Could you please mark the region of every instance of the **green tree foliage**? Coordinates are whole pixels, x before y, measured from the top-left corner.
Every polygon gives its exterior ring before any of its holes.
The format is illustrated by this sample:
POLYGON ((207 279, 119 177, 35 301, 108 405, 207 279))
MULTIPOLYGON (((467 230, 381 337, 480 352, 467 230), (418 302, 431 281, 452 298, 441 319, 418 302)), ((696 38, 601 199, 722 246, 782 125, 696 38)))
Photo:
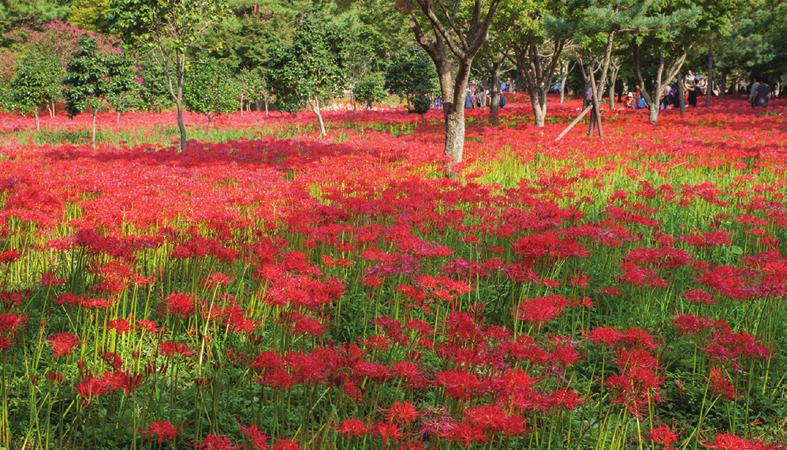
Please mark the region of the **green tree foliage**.
POLYGON ((39 129, 39 112, 41 108, 54 103, 61 97, 63 89, 62 82, 64 75, 64 70, 56 55, 36 46, 31 46, 22 56, 18 62, 19 68, 16 74, 10 82, 10 92, 11 108, 25 115, 32 114, 35 118, 36 129, 39 129))
POLYGON ((70 23, 83 29, 98 32, 105 32, 109 30, 108 16, 110 0, 73 0, 69 12, 69 21, 70 23))
POLYGON ((675 0, 661 2, 642 9, 632 22, 635 30, 632 34, 631 46, 635 72, 641 86, 641 92, 649 106, 649 119, 652 124, 657 124, 660 106, 663 95, 663 87, 676 79, 691 48, 694 34, 701 12, 696 6, 675 0))
POLYGON ((726 33, 722 34, 715 42, 715 59, 724 79, 730 74, 748 79, 749 75, 774 84, 787 70, 787 3, 777 0, 755 0, 742 8, 735 10, 726 33))
POLYGON ((246 105, 252 105, 260 103, 264 104, 264 107, 267 112, 271 96, 270 90, 266 79, 266 75, 264 71, 260 66, 253 69, 241 69, 238 75, 237 80, 239 86, 241 99, 240 103, 242 108, 246 105))
POLYGON ((385 73, 385 88, 407 101, 408 109, 411 109, 415 97, 429 97, 439 90, 436 72, 434 66, 422 50, 407 48, 395 54, 385 73))
POLYGON ((107 16, 113 31, 123 37, 127 43, 150 49, 152 54, 163 72, 168 90, 176 106, 180 136, 180 149, 184 150, 187 140, 186 130, 183 118, 183 98, 186 63, 188 56, 205 43, 203 39, 214 26, 225 18, 228 12, 227 0, 110 0, 109 10, 107 16))
POLYGON ((129 60, 124 53, 108 53, 99 49, 95 39, 85 34, 80 40, 78 48, 68 63, 66 71, 66 108, 70 116, 89 111, 92 116, 92 142, 94 149, 96 144, 96 114, 105 108, 111 98, 116 97, 133 88, 134 82, 134 77, 129 60))
POLYGON ((156 61, 152 52, 145 52, 138 58, 139 70, 138 75, 140 83, 136 91, 143 109, 151 111, 159 111, 163 109, 172 107, 173 101, 168 90, 167 79, 161 68, 156 61))
POLYGON ((4 42, 4 36, 5 32, 13 30, 21 26, 38 26, 56 19, 67 17, 70 6, 70 0, 2 0, 0 3, 0 43, 4 42))
POLYGON ((228 114, 239 109, 239 105, 241 89, 239 82, 234 78, 232 72, 228 66, 213 58, 202 58, 198 61, 190 65, 186 72, 186 79, 184 95, 184 101, 188 110, 195 113, 202 114, 207 117, 209 127, 214 117, 223 114, 228 114))
POLYGON ((503 4, 496 17, 497 34, 495 41, 510 45, 516 65, 522 77, 524 89, 529 95, 534 114, 535 126, 544 126, 547 108, 547 92, 561 60, 562 53, 573 37, 579 12, 575 8, 575 0, 513 0, 503 4))
POLYGON ((322 105, 339 94, 346 81, 347 76, 342 55, 345 38, 340 29, 330 22, 307 19, 296 31, 291 45, 277 48, 273 53, 269 63, 271 81, 276 98, 276 104, 280 110, 292 112, 307 106, 317 115, 322 136, 327 134, 321 112, 322 105))
POLYGON ((354 90, 354 97, 356 101, 366 105, 367 108, 371 108, 373 103, 378 103, 382 101, 387 97, 387 93, 385 89, 385 77, 383 73, 379 72, 372 72, 367 74, 358 84, 354 90))
POLYGON ((430 0, 400 0, 396 2, 402 12, 408 15, 411 21, 411 29, 418 44, 430 57, 438 74, 443 104, 445 133, 444 152, 450 159, 445 172, 450 178, 455 176, 455 165, 462 162, 463 158, 465 129, 464 108, 465 93, 475 58, 488 39, 490 28, 501 0, 459 0, 451 2, 434 2, 430 0))

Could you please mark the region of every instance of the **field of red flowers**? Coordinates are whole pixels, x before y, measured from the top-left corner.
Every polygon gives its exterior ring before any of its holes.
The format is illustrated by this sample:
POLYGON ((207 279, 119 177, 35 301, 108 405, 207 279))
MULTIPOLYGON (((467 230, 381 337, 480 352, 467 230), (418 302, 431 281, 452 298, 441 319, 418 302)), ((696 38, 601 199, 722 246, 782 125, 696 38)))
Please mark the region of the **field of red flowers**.
MULTIPOLYGON (((397 112, 328 112, 330 139, 319 140, 310 115, 247 113, 216 121, 213 142, 194 140, 183 154, 151 141, 132 145, 122 136, 142 136, 173 123, 171 113, 99 117, 106 142, 95 151, 82 143, 35 144, 27 119, 2 116, 0 156, 0 449, 196 448, 201 449, 421 449, 782 449, 785 441, 785 338, 787 279, 786 184, 787 102, 774 101, 768 109, 754 111, 742 100, 715 100, 715 107, 690 109, 684 119, 670 109, 653 128, 643 113, 630 110, 604 112, 606 137, 590 139, 578 128, 557 144, 553 139, 578 110, 576 101, 550 107, 551 125, 534 129, 526 101, 508 103, 498 128, 488 125, 483 111, 470 112, 465 164, 457 181, 442 177, 441 134, 438 111, 421 118, 397 112)), ((43 119, 44 136, 80 129, 87 119, 43 119)), ((189 127, 204 127, 204 121, 192 116, 189 127)))

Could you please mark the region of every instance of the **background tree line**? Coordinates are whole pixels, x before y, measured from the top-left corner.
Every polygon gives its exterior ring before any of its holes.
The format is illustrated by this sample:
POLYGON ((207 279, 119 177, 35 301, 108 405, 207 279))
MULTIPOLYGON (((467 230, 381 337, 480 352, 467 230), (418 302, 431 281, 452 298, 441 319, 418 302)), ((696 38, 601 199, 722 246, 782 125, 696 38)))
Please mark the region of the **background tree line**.
POLYGON ((464 102, 469 80, 476 79, 491 90, 490 120, 496 122, 501 80, 513 78, 532 101, 534 126, 543 126, 547 115, 547 91, 558 89, 562 98, 567 84, 575 92, 593 92, 592 101, 582 113, 591 115, 589 134, 603 133, 600 104, 604 95, 611 99, 624 81, 639 85, 650 106, 650 122, 657 123, 663 87, 681 78, 687 67, 701 67, 722 95, 755 78, 778 82, 786 71, 787 5, 777 0, 734 0, 683 2, 675 0, 460 0, 449 2, 426 0, 47 0, 1 0, 0 9, 0 108, 30 116, 38 127, 40 114, 56 115, 58 103, 70 114, 111 109, 116 111, 176 109, 182 149, 187 141, 183 110, 207 115, 209 123, 218 114, 249 110, 313 111, 322 134, 328 133, 321 111, 337 97, 349 98, 355 108, 370 106, 395 93, 411 111, 424 113, 437 95, 442 97, 446 134, 445 151, 454 164, 461 162, 464 139, 464 102))

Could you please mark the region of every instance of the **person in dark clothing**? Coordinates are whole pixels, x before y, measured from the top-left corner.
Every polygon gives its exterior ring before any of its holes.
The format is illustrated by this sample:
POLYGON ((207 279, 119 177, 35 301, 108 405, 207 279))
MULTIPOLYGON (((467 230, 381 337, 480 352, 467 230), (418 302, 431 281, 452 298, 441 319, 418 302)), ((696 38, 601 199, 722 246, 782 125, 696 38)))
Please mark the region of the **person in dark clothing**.
POLYGON ((697 100, 699 88, 698 85, 698 80, 696 77, 691 83, 689 87, 688 98, 689 105, 693 107, 697 107, 697 100))
POLYGON ((678 107, 680 106, 680 102, 681 100, 679 95, 680 95, 679 87, 676 82, 675 84, 673 84, 671 92, 672 92, 673 106, 677 108, 678 107))
POLYGON ((766 83, 762 81, 757 88, 755 102, 752 106, 756 106, 767 107, 770 95, 770 86, 766 83))

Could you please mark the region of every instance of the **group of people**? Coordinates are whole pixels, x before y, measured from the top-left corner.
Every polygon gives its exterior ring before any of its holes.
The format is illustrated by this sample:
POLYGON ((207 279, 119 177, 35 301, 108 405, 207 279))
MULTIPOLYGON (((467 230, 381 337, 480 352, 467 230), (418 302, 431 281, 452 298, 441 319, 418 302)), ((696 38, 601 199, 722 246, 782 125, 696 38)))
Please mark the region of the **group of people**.
MULTIPOLYGON (((475 80, 474 80, 469 82, 465 92, 464 105, 465 109, 482 108, 490 106, 492 101, 492 95, 489 89, 487 89, 475 80)), ((510 79, 506 82, 502 82, 500 87, 499 104, 500 107, 504 107, 506 103, 504 92, 510 92, 513 85, 510 79)))
MULTIPOLYGON (((700 74, 695 75, 689 70, 685 78, 681 81, 683 84, 684 99, 691 107, 696 107, 698 98, 705 95, 708 86, 707 79, 700 74)), ((618 97, 618 102, 622 102, 627 108, 640 109, 648 108, 648 104, 643 95, 640 86, 636 85, 635 89, 630 92, 624 84, 624 89, 618 97)), ((659 106, 661 110, 680 106, 680 93, 678 82, 664 86, 659 106)))

